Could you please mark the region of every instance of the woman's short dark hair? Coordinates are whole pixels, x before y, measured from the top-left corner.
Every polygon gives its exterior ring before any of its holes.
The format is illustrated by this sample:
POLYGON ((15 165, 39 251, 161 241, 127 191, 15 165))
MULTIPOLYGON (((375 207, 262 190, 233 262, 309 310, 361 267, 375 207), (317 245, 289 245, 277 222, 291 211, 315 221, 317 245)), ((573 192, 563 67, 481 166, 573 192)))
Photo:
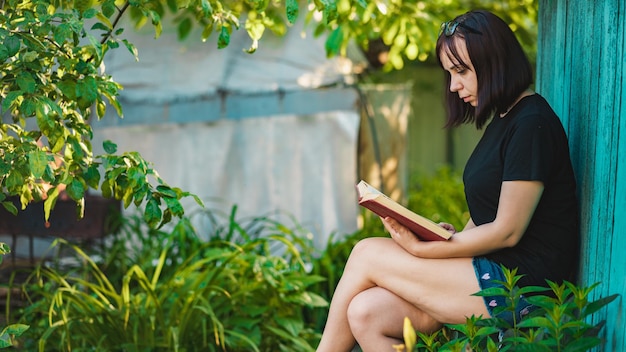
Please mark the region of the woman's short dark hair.
POLYGON ((464 123, 475 123, 478 129, 482 128, 493 115, 506 112, 515 101, 533 82, 533 75, 530 63, 519 42, 510 28, 501 18, 487 11, 479 10, 473 10, 459 16, 452 21, 446 23, 437 41, 436 51, 439 64, 442 65, 440 55, 448 55, 451 61, 469 69, 469 64, 463 61, 455 45, 455 38, 459 38, 465 42, 471 62, 475 71, 478 85, 477 99, 478 105, 474 107, 462 101, 457 93, 449 91, 451 76, 446 74, 446 100, 447 120, 446 127, 458 126, 464 123))

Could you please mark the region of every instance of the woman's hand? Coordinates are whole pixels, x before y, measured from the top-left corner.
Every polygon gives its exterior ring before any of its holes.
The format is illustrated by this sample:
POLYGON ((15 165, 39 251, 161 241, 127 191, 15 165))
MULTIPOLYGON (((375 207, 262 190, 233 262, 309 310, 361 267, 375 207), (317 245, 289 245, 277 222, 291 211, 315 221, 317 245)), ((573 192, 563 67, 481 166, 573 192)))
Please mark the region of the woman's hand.
POLYGON ((390 217, 381 218, 384 226, 390 234, 392 239, 399 245, 409 253, 416 255, 414 251, 416 246, 421 242, 417 236, 406 227, 402 225, 394 219, 390 217))
POLYGON ((441 222, 438 225, 448 231, 449 233, 454 234, 457 232, 455 228, 452 224, 441 222))

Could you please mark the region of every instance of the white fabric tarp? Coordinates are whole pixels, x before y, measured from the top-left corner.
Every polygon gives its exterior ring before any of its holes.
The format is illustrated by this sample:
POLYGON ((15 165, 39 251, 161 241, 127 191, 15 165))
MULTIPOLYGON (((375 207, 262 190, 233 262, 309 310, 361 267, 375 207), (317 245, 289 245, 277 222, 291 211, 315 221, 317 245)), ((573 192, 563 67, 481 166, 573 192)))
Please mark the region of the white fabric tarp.
MULTIPOLYGON (((283 212, 291 216, 310 233, 316 246, 323 247, 332 232, 344 233, 356 230, 357 207, 354 186, 356 163, 356 141, 358 133, 358 115, 346 111, 307 116, 276 116, 242 120, 222 120, 212 123, 170 124, 108 128, 97 131, 93 145, 101 145, 102 139, 116 140, 120 152, 133 150, 154 163, 154 167, 168 183, 198 195, 207 205, 208 209, 220 208, 222 212, 228 212, 236 203, 240 217, 262 216, 275 212, 283 212)), ((202 219, 194 221, 202 236, 202 219)), ((187 203, 192 213, 193 204, 187 203)))
POLYGON ((118 145, 118 152, 139 151, 145 159, 151 161, 162 178, 169 184, 197 195, 213 209, 218 201, 223 212, 228 212, 235 203, 238 207, 238 214, 243 217, 260 216, 274 212, 287 212, 309 231, 317 247, 323 248, 332 233, 346 234, 356 230, 358 210, 354 185, 357 181, 357 143, 360 117, 356 105, 357 95, 354 89, 343 86, 353 61, 342 59, 327 60, 323 38, 315 39, 299 23, 284 37, 278 38, 266 33, 257 52, 251 55, 242 51, 251 44, 244 30, 234 32, 229 47, 217 50, 214 37, 205 43, 200 42, 198 33, 192 33, 187 41, 179 42, 173 28, 165 28, 161 38, 155 41, 150 28, 127 34, 139 51, 139 62, 121 48, 111 52, 106 62, 106 72, 125 87, 119 98, 124 110, 124 119, 119 119, 110 108, 105 119, 94 122, 94 151, 102 153, 102 141, 109 139, 118 145))

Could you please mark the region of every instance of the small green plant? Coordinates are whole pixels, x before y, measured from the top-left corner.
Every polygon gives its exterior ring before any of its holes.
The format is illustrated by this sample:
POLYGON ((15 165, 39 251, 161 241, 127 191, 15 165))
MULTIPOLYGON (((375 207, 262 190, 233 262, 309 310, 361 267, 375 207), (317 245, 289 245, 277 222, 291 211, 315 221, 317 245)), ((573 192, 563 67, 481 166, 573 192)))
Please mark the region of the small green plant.
MULTIPOLYGON (((3 328, 0 332, 0 348, 6 348, 14 346, 16 338, 26 331, 30 326, 23 324, 12 324, 3 328)), ((10 253, 10 249, 8 245, 4 243, 0 242, 0 263, 2 263, 3 256, 10 253)))
MULTIPOLYGON (((407 351, 448 351, 453 352, 486 351, 588 351, 603 344, 599 334, 604 325, 603 321, 596 324, 590 323, 590 316, 611 302, 619 295, 615 294, 589 302, 589 294, 598 284, 585 287, 580 287, 568 281, 558 284, 547 280, 548 287, 531 286, 520 288, 516 285, 522 275, 516 275, 517 270, 504 268, 505 278, 501 283, 504 287, 486 289, 475 294, 481 296, 506 296, 507 306, 495 308, 494 315, 507 311, 513 311, 522 296, 537 308, 519 321, 514 320, 512 325, 498 317, 486 318, 472 316, 467 319, 465 324, 447 324, 440 330, 432 334, 416 332, 417 340, 413 348, 408 347, 407 351)), ((405 329, 405 340, 413 341, 405 329)))
MULTIPOLYGON (((56 269, 50 265, 37 267, 27 283, 26 290, 30 303, 22 313, 22 318, 33 322, 32 335, 37 337, 26 349, 44 351, 91 350, 106 351, 313 351, 312 344, 320 337, 305 324, 302 315, 303 307, 327 306, 326 300, 311 291, 310 287, 324 278, 308 273, 300 251, 294 244, 301 242, 292 230, 267 218, 256 218, 247 223, 236 221, 234 208, 227 223, 221 226, 206 240, 199 240, 187 218, 172 228, 171 232, 149 230, 150 238, 142 233, 126 240, 128 245, 133 239, 139 248, 122 248, 123 237, 114 242, 110 256, 98 262, 78 247, 61 240, 54 245, 56 249, 70 248, 80 264, 72 269, 56 269)), ((148 229, 147 225, 133 222, 134 226, 148 229)))

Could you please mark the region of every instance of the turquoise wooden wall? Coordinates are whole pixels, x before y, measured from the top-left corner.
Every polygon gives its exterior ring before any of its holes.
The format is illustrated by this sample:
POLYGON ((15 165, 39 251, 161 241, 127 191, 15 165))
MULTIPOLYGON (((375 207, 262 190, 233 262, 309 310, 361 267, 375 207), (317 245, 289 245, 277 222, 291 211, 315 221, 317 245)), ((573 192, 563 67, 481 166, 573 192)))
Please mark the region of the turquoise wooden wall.
POLYGON ((626 279, 626 77, 626 59, 626 4, 625 0, 539 0, 539 33, 537 67, 537 90, 546 97, 562 120, 568 133, 581 202, 582 240, 582 260, 580 268, 580 283, 587 285, 597 282, 602 282, 593 292, 595 298, 616 293, 622 295, 606 309, 595 315, 593 321, 606 320, 607 324, 604 331, 606 342, 601 351, 626 351, 626 325, 625 319, 626 279))

